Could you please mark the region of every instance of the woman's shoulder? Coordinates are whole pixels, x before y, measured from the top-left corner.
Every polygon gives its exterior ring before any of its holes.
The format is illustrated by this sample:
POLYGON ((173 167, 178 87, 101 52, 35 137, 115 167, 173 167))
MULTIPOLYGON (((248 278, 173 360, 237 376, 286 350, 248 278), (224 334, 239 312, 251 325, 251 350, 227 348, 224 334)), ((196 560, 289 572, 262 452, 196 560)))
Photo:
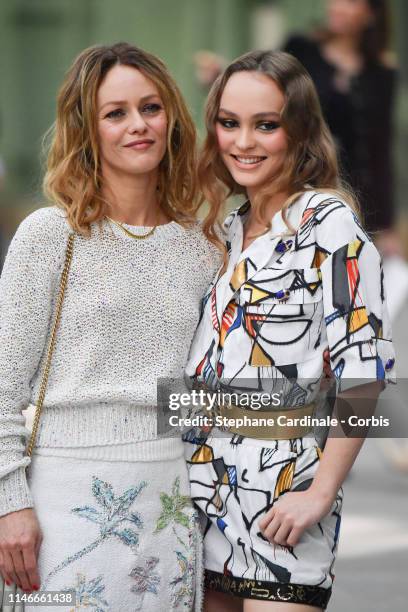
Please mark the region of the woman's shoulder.
POLYGON ((320 50, 318 40, 314 37, 295 33, 288 38, 284 45, 283 50, 286 52, 291 54, 304 64, 308 64, 309 61, 318 57, 320 58, 320 50))
POLYGON ((187 223, 183 226, 184 232, 187 240, 196 241, 200 243, 204 244, 206 240, 205 236, 203 232, 202 224, 203 224, 202 220, 196 219, 187 223))
POLYGON ((309 236, 309 239, 315 241, 316 245, 328 253, 332 253, 341 247, 358 239, 364 242, 371 242, 371 239, 367 233, 357 213, 341 194, 329 191, 308 191, 303 194, 299 201, 300 207, 299 215, 300 219, 297 232, 299 237, 309 236))
POLYGON ((315 51, 318 46, 317 41, 314 37, 298 33, 294 33, 289 36, 284 46, 284 50, 295 55, 294 51, 306 52, 309 51, 315 51))
POLYGON ((250 202, 251 201, 247 200, 229 212, 222 224, 223 230, 228 231, 237 217, 242 217, 247 213, 250 208, 250 202))
POLYGON ((38 283, 45 282, 50 272, 57 270, 63 262, 66 249, 69 227, 62 211, 54 207, 45 207, 36 210, 27 216, 20 224, 9 246, 1 277, 2 283, 9 284, 26 282, 27 273, 29 269, 29 276, 38 283))
POLYGON ((70 229, 63 211, 56 206, 47 206, 38 209, 29 214, 20 224, 16 233, 21 237, 26 236, 41 239, 48 239, 53 240, 69 233, 70 229))
POLYGON ((218 260, 220 256, 220 250, 211 242, 208 239, 205 235, 203 229, 203 220, 194 220, 185 227, 186 240, 187 240, 192 249, 192 253, 195 251, 215 259, 218 260))
POLYGON ((39 262, 44 261, 59 260, 65 250, 66 242, 70 229, 65 217, 63 211, 55 206, 50 206, 37 209, 31 213, 20 223, 8 249, 8 259, 13 258, 25 258, 29 255, 35 254, 35 260, 39 262))

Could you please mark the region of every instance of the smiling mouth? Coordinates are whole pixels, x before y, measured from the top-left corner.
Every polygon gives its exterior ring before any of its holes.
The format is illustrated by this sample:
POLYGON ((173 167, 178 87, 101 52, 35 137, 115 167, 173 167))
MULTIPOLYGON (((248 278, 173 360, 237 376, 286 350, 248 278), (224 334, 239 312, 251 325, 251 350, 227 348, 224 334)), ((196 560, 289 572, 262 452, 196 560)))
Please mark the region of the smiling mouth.
POLYGON ((232 153, 232 157, 240 163, 247 165, 254 165, 259 163, 266 159, 266 156, 243 156, 233 155, 232 153))

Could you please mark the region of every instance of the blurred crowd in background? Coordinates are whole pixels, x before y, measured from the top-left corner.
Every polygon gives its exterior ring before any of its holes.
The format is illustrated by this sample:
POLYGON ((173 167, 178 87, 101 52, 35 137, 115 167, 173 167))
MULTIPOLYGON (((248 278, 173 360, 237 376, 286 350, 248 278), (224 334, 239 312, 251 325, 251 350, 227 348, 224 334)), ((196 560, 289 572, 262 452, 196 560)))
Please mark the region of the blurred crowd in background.
POLYGON ((51 3, 47 0, 5 0, 0 7, 0 46, 4 74, 0 108, 0 262, 17 224, 28 212, 44 203, 41 191, 41 150, 42 136, 53 121, 56 92, 64 71, 77 52, 92 44, 128 40, 160 55, 175 75, 192 108, 199 128, 203 126, 202 109, 206 94, 225 64, 241 53, 254 48, 280 48, 292 53, 306 66, 315 82, 327 121, 337 143, 343 175, 358 196, 365 225, 373 235, 383 255, 401 259, 408 256, 405 237, 408 232, 403 196, 406 178, 403 168, 408 149, 408 66, 404 63, 406 47, 403 24, 408 22, 408 4, 402 0, 212 0, 204 3, 193 0, 138 0, 118 0, 113 6, 103 0, 96 3, 91 0, 61 0, 51 3))
POLYGON ((175 76, 192 109, 198 128, 202 133, 204 100, 212 84, 227 63, 243 52, 256 48, 283 49, 297 57, 307 68, 315 82, 325 116, 336 142, 344 180, 351 186, 359 200, 362 219, 384 257, 389 310, 394 321, 406 304, 408 295, 408 212, 405 195, 408 189, 408 175, 404 167, 408 152, 408 44, 404 35, 404 25, 408 23, 408 3, 404 0, 209 0, 203 3, 196 0, 117 0, 113 6, 106 0, 60 0, 53 2, 46 0, 5 0, 0 5, 0 56, 2 60, 2 87, 0 99, 0 266, 16 226, 28 212, 45 204, 41 189, 44 135, 54 120, 56 94, 66 68, 80 50, 93 44, 127 40, 161 56, 175 76))
POLYGON ((227 62, 245 51, 256 48, 280 48, 290 52, 303 62, 315 81, 326 118, 336 140, 345 179, 350 182, 359 197, 366 227, 372 232, 381 231, 376 237, 379 248, 385 255, 405 255, 404 241, 406 176, 404 162, 408 152, 408 60, 408 48, 404 33, 404 24, 408 25, 408 8, 406 0, 209 0, 203 3, 196 0, 117 0, 113 5, 106 0, 56 0, 4 0, 0 5, 0 56, 2 60, 2 87, 0 99, 0 222, 2 229, 2 249, 24 214, 44 203, 41 191, 41 144, 43 135, 54 119, 56 92, 68 65, 80 50, 93 44, 128 40, 161 56, 177 79, 192 109, 199 129, 203 126, 202 110, 205 97, 212 83, 227 62))

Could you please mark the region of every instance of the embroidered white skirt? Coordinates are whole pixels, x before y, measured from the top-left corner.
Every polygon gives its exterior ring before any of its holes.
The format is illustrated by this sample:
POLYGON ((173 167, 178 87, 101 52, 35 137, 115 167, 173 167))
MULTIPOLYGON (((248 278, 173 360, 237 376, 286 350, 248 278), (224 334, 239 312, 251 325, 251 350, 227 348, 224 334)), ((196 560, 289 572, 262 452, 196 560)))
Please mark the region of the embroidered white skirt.
MULTIPOLYGON (((144 610, 151 612, 201 610, 201 545, 196 514, 191 505, 188 478, 180 440, 179 451, 165 460, 149 461, 129 461, 129 448, 123 461, 123 446, 96 447, 85 449, 38 449, 33 457, 29 477, 36 511, 44 537, 39 556, 41 591, 74 591, 76 599, 75 605, 54 608, 60 610, 94 610, 98 612, 112 612, 144 610)), ((39 608, 26 605, 26 610, 35 612, 39 608)))

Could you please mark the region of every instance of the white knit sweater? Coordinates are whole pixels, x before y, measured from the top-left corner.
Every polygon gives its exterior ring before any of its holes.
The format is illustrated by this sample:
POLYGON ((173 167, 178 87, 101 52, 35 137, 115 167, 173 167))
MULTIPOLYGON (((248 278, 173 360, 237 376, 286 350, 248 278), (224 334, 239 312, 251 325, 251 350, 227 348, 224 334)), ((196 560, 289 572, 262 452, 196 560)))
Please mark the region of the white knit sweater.
MULTIPOLYGON (((198 224, 188 230, 174 222, 161 226, 147 240, 135 240, 107 220, 102 227, 94 226, 90 239, 76 235, 72 262, 37 442, 38 447, 86 447, 156 440, 156 379, 163 377, 182 377, 190 344, 199 316, 200 300, 220 261, 219 253, 205 239, 198 224)), ((21 411, 37 399, 64 258, 69 228, 62 211, 54 207, 39 209, 22 222, 10 246, 0 282, 0 516, 12 511, 33 506, 24 470, 30 460, 23 455, 27 433, 21 411)), ((160 452, 161 439, 156 441, 154 453, 160 452)), ((169 440, 162 440, 165 447, 167 453, 169 440)), ((144 233, 145 228, 128 228, 144 233)))

